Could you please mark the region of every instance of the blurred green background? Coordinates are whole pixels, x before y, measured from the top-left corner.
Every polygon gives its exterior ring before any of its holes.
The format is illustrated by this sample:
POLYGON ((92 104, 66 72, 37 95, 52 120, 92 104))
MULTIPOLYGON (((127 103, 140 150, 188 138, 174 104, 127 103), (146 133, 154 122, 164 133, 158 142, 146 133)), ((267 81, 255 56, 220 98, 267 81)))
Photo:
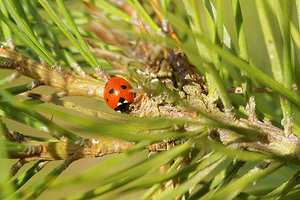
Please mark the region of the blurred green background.
MULTIPOLYGON (((271 76, 269 59, 268 59, 263 37, 255 6, 255 1, 241 0, 241 6, 245 25, 245 29, 247 38, 250 63, 252 63, 271 76)), ((251 192, 254 188, 267 189, 279 185, 291 177, 300 167, 295 166, 291 166, 289 167, 284 167, 277 171, 269 177, 262 180, 253 185, 248 186, 247 190, 251 192)), ((80 160, 73 163, 68 169, 64 171, 58 179, 62 179, 80 174, 83 171, 89 169, 94 166, 111 157, 112 156, 104 156, 106 157, 93 159, 93 158, 80 160)), ((65 195, 79 193, 93 188, 93 185, 81 185, 77 186, 73 186, 59 190, 48 190, 41 195, 38 199, 48 200, 53 199, 58 199, 65 196, 65 195)), ((279 98, 274 94, 256 94, 257 106, 274 118, 277 119, 281 118, 279 101, 277 105, 266 105, 259 101, 260 96, 266 95, 269 98, 279 98)), ((225 25, 232 38, 232 42, 237 46, 237 40, 235 32, 232 25, 233 21, 231 1, 227 0, 224 0, 224 5, 225 25)), ((41 132, 29 127, 15 122, 5 118, 5 122, 10 130, 16 130, 23 134, 44 137, 47 136, 41 132)), ((91 107, 96 109, 100 107, 105 109, 109 112, 113 112, 107 108, 102 101, 86 97, 67 97, 63 98, 73 102, 91 107)), ((62 161, 56 161, 48 164, 44 170, 36 176, 31 179, 26 185, 30 185, 45 175, 50 172, 50 170, 59 165, 62 161)), ((275 40, 281 40, 280 31, 274 15, 271 20, 275 34, 275 40)), ((33 90, 33 92, 48 94, 58 91, 52 88, 43 86, 33 90)), ((32 80, 26 77, 22 77, 5 87, 10 87, 30 82, 32 80)), ((140 195, 143 191, 141 189, 140 193, 136 193, 120 196, 116 199, 133 199, 140 195)), ((78 0, 73 5, 74 0, 73 0, 70 9, 85 9, 82 3, 78 0)), ((12 71, 0 69, 0 79, 12 73, 12 71)), ((246 167, 241 170, 238 174, 242 174, 253 167, 255 163, 248 163, 246 167)), ((17 176, 21 174, 33 165, 33 163, 28 163, 18 172, 17 176)), ((66 126, 63 121, 55 119, 55 116, 49 116, 56 122, 62 125, 66 126)), ((147 156, 147 151, 142 151, 140 157, 147 156)), ((295 119, 300 120, 299 113, 295 113, 295 119)), ((104 196, 96 199, 106 199, 110 197, 104 196)), ((10 160, 11 164, 15 163, 17 160, 10 160)), ((51 107, 56 107, 53 105, 47 104, 51 107)), ((272 9, 268 11, 272 14, 272 9)), ((237 94, 233 94, 234 96, 238 96, 237 94)), ((76 129, 72 131, 76 133, 76 129)), ((111 155, 115 157, 119 155, 111 155)), ((281 46, 278 47, 281 51, 281 46)), ((299 52, 296 53, 300 56, 299 52)))

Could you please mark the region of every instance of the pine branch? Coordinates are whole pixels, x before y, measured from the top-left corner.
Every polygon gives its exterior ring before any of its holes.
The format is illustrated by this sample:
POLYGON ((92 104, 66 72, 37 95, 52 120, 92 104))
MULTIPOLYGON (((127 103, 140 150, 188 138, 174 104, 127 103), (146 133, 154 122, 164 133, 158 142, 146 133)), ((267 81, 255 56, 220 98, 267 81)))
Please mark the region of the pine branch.
MULTIPOLYGON (((259 131, 261 135, 259 140, 249 142, 249 138, 244 138, 239 134, 232 132, 232 127, 227 129, 220 129, 216 130, 219 136, 214 139, 219 140, 223 143, 235 148, 245 148, 251 151, 256 151, 266 153, 278 157, 285 157, 285 160, 289 160, 295 163, 300 163, 299 148, 300 141, 298 137, 294 135, 287 137, 284 136, 282 130, 275 127, 269 124, 257 121, 250 121, 243 119, 235 119, 218 109, 215 105, 206 103, 208 105, 202 109, 202 114, 210 110, 214 110, 216 114, 210 115, 203 115, 209 119, 227 126, 243 127, 253 131, 259 131)), ((0 67, 8 69, 14 69, 23 74, 32 78, 37 79, 47 85, 63 90, 66 95, 76 95, 93 96, 98 98, 102 97, 103 85, 99 84, 101 82, 91 77, 86 78, 82 77, 77 77, 66 72, 60 68, 53 68, 47 65, 43 65, 14 52, 1 49, 0 54, 2 57, 2 63, 0 67)), ((31 141, 25 145, 30 145, 36 148, 43 148, 38 151, 39 156, 25 155, 22 153, 9 155, 13 158, 35 157, 33 160, 52 160, 66 158, 82 148, 81 144, 75 142, 65 141, 56 144, 35 142, 31 141), (49 152, 54 151, 55 153, 59 149, 65 149, 67 144, 73 146, 61 155, 58 151, 58 157, 53 157, 49 152)), ((90 153, 83 153, 83 157, 89 157, 102 156, 108 154, 122 152, 134 147, 132 143, 124 141, 105 138, 100 138, 101 144, 93 144, 92 140, 99 141, 97 137, 94 139, 89 139, 88 146, 84 151, 90 153), (117 146, 123 150, 113 148, 117 146)), ((199 112, 199 107, 195 110, 185 109, 178 109, 169 105, 156 105, 160 116, 171 117, 186 117, 192 120, 197 120, 197 112, 199 112)), ((132 114, 141 116, 146 112, 149 117, 155 108, 151 99, 145 96, 146 99, 136 102, 135 105, 140 104, 131 111, 132 114)), ((189 102, 193 104, 196 99, 199 99, 199 92, 195 93, 192 87, 201 88, 201 85, 196 85, 193 81, 194 86, 185 85, 185 91, 189 97, 189 102)), ((186 73, 191 73, 187 65, 186 71, 182 71, 176 75, 184 77, 186 73)), ((197 80, 197 76, 191 75, 198 84, 203 84, 197 80)), ((57 104, 62 103, 62 100, 52 100, 57 104)), ((149 88, 155 88, 155 86, 147 82, 149 88)), ((205 101, 205 95, 201 93, 200 97, 205 101)), ((65 103, 63 104, 74 108, 73 105, 68 105, 65 103)))

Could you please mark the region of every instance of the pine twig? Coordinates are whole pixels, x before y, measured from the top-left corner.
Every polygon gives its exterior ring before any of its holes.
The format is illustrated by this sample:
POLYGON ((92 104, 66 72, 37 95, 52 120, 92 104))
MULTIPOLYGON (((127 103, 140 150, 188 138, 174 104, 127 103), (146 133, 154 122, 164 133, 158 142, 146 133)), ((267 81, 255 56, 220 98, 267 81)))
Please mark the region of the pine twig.
POLYGON ((37 154, 25 154, 21 152, 16 152, 8 156, 11 158, 25 158, 33 160, 60 160, 69 158, 69 156, 80 150, 82 153, 80 158, 95 157, 99 157, 110 154, 123 152, 128 150, 134 146, 134 143, 115 139, 109 138, 100 137, 100 138, 87 139, 83 141, 79 142, 75 142, 68 139, 66 139, 61 142, 42 142, 31 140, 27 142, 23 142, 23 144, 29 145, 33 147, 42 147, 40 152, 37 154), (51 153, 56 151, 56 154, 51 153))
POLYGON ((52 67, 46 64, 41 64, 20 54, 1 48, 0 51, 0 69, 8 69, 15 70, 20 73, 31 78, 41 80, 44 84, 61 90, 65 92, 69 96, 91 96, 99 99, 103 99, 104 82, 96 79, 90 76, 85 78, 83 77, 77 77, 76 75, 72 75, 68 73, 58 66, 52 67))
POLYGON ((17 178, 12 181, 12 182, 16 189, 19 189, 21 187, 33 176, 45 167, 49 161, 45 161, 41 160, 39 161, 38 161, 28 170, 17 178))
POLYGON ((17 173, 19 170, 20 169, 28 162, 26 159, 23 158, 19 160, 13 165, 12 165, 10 173, 12 177, 17 174, 17 173))
POLYGON ((29 198, 27 199, 36 199, 52 182, 72 163, 80 158, 81 153, 82 152, 78 151, 76 153, 64 160, 62 164, 61 164, 53 170, 51 172, 47 177, 28 188, 21 192, 20 194, 25 196, 30 193, 33 192, 29 198))
MULTIPOLYGON (((14 158, 27 159, 32 161, 35 160, 43 160, 47 161, 67 159, 72 155, 78 151, 82 152, 81 153, 80 159, 83 158, 100 157, 115 153, 119 153, 127 151, 133 148, 135 144, 134 142, 130 142, 114 138, 104 137, 96 137, 94 138, 84 139, 79 142, 64 138, 59 142, 47 142, 32 140, 25 141, 21 143, 34 148, 37 149, 35 152, 26 153, 22 152, 16 152, 9 155, 10 158, 14 158), (55 154, 52 153, 55 152, 55 154)), ((162 151, 167 149, 169 142, 158 142, 150 145, 146 147, 149 151, 162 151)))

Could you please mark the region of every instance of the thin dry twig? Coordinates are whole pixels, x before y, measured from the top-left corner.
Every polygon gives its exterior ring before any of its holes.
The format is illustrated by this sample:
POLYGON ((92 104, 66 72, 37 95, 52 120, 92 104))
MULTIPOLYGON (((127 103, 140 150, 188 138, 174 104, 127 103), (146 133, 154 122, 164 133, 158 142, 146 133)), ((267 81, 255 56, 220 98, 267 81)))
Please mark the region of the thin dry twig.
MULTIPOLYGON (((253 88, 252 91, 254 93, 264 93, 268 92, 270 93, 275 91, 267 87, 264 88, 253 88)), ((227 88, 227 91, 231 93, 239 94, 243 94, 243 90, 242 87, 234 87, 230 88, 227 88)), ((293 90, 297 90, 297 88, 296 84, 293 84, 292 87, 293 90)))

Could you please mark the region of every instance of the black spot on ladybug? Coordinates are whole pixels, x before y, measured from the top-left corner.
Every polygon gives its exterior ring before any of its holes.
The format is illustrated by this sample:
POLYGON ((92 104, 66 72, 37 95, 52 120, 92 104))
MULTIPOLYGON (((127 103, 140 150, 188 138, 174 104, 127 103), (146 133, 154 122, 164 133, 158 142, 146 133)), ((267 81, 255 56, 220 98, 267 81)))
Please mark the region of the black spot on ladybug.
POLYGON ((121 85, 121 86, 122 89, 126 89, 128 87, 124 85, 121 85))
POLYGON ((121 97, 120 99, 119 97, 119 102, 122 103, 124 103, 125 99, 121 97))
POLYGON ((108 101, 110 100, 106 99, 107 102, 110 102, 108 101))
POLYGON ((110 94, 114 93, 114 89, 113 88, 109 90, 109 94, 110 94))

